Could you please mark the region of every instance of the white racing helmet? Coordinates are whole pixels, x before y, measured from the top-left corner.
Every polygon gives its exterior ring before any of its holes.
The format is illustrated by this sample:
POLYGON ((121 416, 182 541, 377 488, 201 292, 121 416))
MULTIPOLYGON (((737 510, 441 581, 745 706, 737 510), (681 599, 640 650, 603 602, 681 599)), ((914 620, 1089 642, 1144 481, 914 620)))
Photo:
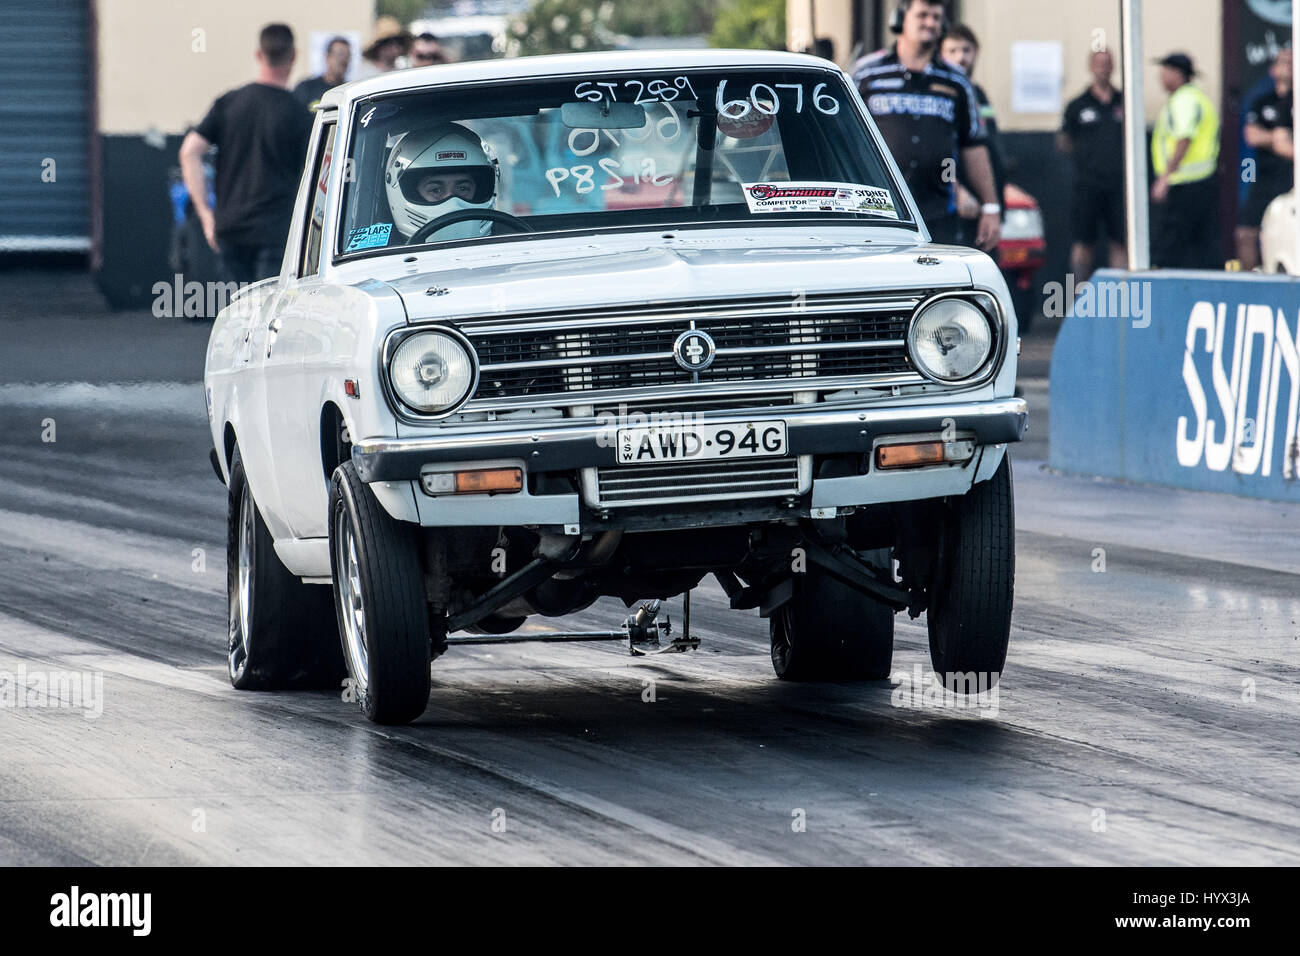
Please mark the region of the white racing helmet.
MULTIPOLYGON (((473 209, 494 209, 498 189, 498 164, 489 146, 467 127, 454 123, 444 123, 426 129, 412 130, 402 135, 394 146, 385 167, 384 181, 391 213, 397 230, 408 237, 430 221, 454 211, 473 209), (474 181, 474 190, 470 200, 453 194, 432 201, 421 193, 421 186, 431 173, 464 174, 474 181)), ((467 220, 451 224, 435 233, 439 240, 473 238, 491 233, 492 222, 484 220, 467 220)))

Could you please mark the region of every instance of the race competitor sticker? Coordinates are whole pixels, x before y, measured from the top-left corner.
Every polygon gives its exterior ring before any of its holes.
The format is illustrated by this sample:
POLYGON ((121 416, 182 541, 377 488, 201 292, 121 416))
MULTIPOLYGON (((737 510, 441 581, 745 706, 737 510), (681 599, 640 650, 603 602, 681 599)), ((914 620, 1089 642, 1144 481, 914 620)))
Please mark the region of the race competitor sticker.
POLYGON ((779 183, 742 183, 750 213, 824 212, 869 214, 894 219, 899 217, 888 190, 876 187, 842 183, 810 182, 783 182, 779 183))
POLYGON ((386 246, 392 229, 392 223, 379 223, 368 226, 355 228, 349 233, 348 242, 344 252, 351 252, 370 248, 386 246))

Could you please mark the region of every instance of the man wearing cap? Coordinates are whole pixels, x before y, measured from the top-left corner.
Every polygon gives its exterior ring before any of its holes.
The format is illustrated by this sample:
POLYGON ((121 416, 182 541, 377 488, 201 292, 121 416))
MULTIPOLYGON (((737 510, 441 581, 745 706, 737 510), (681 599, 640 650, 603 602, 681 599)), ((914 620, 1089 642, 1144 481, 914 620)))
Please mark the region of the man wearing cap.
POLYGON ((1158 61, 1161 68, 1161 83, 1171 95, 1158 116, 1152 140, 1152 155, 1156 179, 1150 190, 1155 216, 1151 247, 1153 265, 1166 268, 1222 269, 1223 256, 1218 228, 1218 198, 1217 169, 1219 146, 1219 116, 1211 99, 1190 80, 1196 73, 1191 59, 1185 53, 1173 53, 1158 61))

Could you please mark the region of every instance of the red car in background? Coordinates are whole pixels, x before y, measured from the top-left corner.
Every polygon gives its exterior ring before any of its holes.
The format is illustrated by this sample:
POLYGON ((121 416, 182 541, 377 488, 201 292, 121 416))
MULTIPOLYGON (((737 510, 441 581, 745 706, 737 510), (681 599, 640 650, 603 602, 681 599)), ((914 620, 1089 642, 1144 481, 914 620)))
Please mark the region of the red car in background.
POLYGON ((1021 335, 1027 333, 1041 313, 1041 299, 1035 275, 1045 262, 1046 247, 1043 217, 1039 206, 1034 198, 1018 186, 1009 183, 1004 186, 1003 203, 1005 212, 1000 241, 997 248, 995 258, 1011 292, 1021 335))

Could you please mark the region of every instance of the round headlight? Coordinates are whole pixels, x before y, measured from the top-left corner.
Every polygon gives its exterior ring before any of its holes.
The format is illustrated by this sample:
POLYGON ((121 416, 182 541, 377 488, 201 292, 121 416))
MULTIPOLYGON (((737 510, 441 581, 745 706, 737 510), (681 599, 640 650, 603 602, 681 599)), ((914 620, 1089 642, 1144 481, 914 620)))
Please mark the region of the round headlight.
POLYGON ((989 359, 993 346, 993 334, 989 320, 983 311, 970 302, 959 298, 947 297, 922 307, 913 320, 908 333, 908 347, 914 363, 923 374, 941 381, 951 382, 971 377, 981 370, 989 359))
POLYGON ((400 400, 416 411, 433 414, 449 411, 468 398, 476 379, 475 361, 466 343, 454 336, 440 331, 428 331, 413 334, 403 340, 393 353, 389 367, 389 375, 393 390, 400 400))

